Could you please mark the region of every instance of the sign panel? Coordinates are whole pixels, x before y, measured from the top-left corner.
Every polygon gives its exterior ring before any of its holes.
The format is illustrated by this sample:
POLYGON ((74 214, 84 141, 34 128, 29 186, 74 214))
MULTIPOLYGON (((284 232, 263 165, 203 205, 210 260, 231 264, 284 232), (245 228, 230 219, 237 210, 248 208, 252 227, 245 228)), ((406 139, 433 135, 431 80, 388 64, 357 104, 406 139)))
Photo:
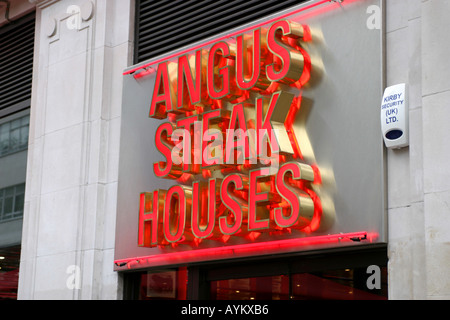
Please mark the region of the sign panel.
POLYGON ((119 174, 115 265, 118 270, 309 250, 385 241, 383 181, 383 143, 380 136, 379 101, 382 91, 382 63, 381 30, 368 27, 367 8, 381 5, 379 1, 347 1, 339 4, 326 1, 313 1, 223 35, 130 68, 124 72, 123 101, 119 174))

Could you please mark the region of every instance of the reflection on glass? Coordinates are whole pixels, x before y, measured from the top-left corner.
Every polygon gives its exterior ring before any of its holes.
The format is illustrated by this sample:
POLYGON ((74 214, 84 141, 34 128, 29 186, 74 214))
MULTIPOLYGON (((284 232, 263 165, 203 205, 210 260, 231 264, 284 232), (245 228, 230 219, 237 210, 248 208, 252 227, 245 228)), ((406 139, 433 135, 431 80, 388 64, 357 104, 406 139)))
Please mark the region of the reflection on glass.
POLYGON ((180 267, 182 268, 167 270, 155 271, 151 271, 141 274, 139 296, 139 300, 186 300, 187 288, 187 267, 180 267))
POLYGON ((8 220, 22 217, 24 208, 24 203, 25 183, 22 184, 5 188, 0 190, 0 222, 8 221, 8 220))
POLYGON ((216 300, 387 300, 387 277, 386 268, 382 268, 381 281, 382 286, 380 290, 369 290, 366 283, 368 276, 365 269, 347 269, 313 273, 308 273, 262 277, 223 280, 211 282, 211 299, 216 300))
POLYGON ((0 156, 4 156, 13 153, 17 151, 25 150, 28 144, 29 128, 29 115, 1 124, 0 125, 0 156))
POLYGON ((17 299, 18 282, 19 268, 20 258, 20 254, 21 246, 12 246, 14 247, 0 248, 0 300, 13 300, 17 299))
POLYGON ((211 299, 214 300, 287 300, 289 296, 289 277, 284 275, 277 276, 263 277, 254 278, 234 279, 215 281, 211 282, 211 299))

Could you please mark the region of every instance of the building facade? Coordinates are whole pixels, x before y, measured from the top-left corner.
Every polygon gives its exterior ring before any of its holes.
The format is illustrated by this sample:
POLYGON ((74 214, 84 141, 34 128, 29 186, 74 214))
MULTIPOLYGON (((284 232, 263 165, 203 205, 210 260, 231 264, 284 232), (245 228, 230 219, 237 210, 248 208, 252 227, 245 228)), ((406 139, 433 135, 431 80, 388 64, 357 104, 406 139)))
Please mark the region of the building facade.
MULTIPOLYGON (((443 0, 375 1, 370 0, 262 2, 254 6, 239 0, 228 7, 221 2, 187 4, 144 1, 89 0, 0 1, 0 41, 5 41, 33 20, 34 35, 32 69, 12 60, 4 65, 17 67, 0 87, 0 142, 9 141, 0 158, 0 200, 14 205, 2 206, 0 225, 0 255, 15 252, 19 278, 9 277, 19 299, 270 299, 449 299, 450 279, 446 272, 449 261, 447 196, 449 191, 447 155, 450 151, 446 118, 450 81, 447 76, 449 45, 447 29, 450 4, 443 0), (157 152, 165 149, 151 136, 164 123, 185 120, 186 110, 168 106, 173 70, 166 65, 205 50, 211 52, 212 45, 230 49, 238 65, 240 54, 229 43, 242 41, 241 52, 256 36, 258 31, 270 33, 259 45, 276 55, 278 43, 291 43, 278 33, 302 42, 302 50, 294 46, 289 59, 301 52, 303 70, 309 70, 312 90, 305 83, 292 87, 304 73, 295 75, 290 83, 278 68, 272 75, 284 93, 302 91, 302 110, 306 110, 308 98, 315 99, 305 126, 316 161, 308 155, 304 136, 297 132, 302 150, 301 166, 284 167, 293 174, 299 167, 321 201, 321 218, 327 215, 326 199, 331 199, 331 227, 322 231, 313 227, 316 210, 306 215, 308 206, 319 208, 311 193, 300 193, 299 212, 307 225, 293 231, 280 223, 265 234, 265 220, 254 210, 253 223, 245 222, 249 232, 245 237, 234 236, 234 232, 212 231, 203 242, 201 224, 191 235, 187 229, 180 236, 181 198, 188 197, 179 176, 162 183, 152 170, 157 152), (408 144, 398 149, 385 147, 379 121, 384 88, 406 83, 408 144), (163 198, 161 215, 166 215, 168 228, 159 229, 155 244, 143 220, 149 219, 156 189, 173 198, 163 198), (10 98, 21 73, 30 75, 31 97, 10 98), (325 193, 316 192, 317 170, 325 193), (225 245, 216 244, 228 236, 225 245)), ((196 69, 187 62, 176 78, 192 84, 196 69)), ((240 207, 267 200, 256 183, 247 191, 255 197, 240 207)), ((241 61, 245 68, 258 57, 254 53, 241 61)), ((268 72, 267 66, 287 66, 274 60, 261 63, 268 72)), ((267 221, 283 210, 274 205, 267 221)), ((213 103, 230 102, 218 94, 213 103)), ((256 95, 254 87, 237 89, 256 95)), ((249 78, 244 75, 238 85, 244 86, 249 78)), ((248 181, 259 177, 249 171, 248 181)), ((196 86, 185 89, 192 96, 196 86)), ((200 85, 212 95, 211 86, 200 85)), ((4 46, 0 60, 8 56, 4 46)), ((271 98, 275 109, 277 103, 272 91, 271 98)), ((225 114, 223 119, 239 119, 225 114)), ((263 117, 259 125, 267 124, 263 117)))

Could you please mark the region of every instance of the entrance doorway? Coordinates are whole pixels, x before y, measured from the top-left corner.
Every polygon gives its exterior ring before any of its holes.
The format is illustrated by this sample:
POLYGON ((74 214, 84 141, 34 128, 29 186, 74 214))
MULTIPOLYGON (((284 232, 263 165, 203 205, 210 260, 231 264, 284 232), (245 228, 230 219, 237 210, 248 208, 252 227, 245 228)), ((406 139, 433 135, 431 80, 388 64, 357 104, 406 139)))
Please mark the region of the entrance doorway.
POLYGON ((387 250, 385 245, 373 245, 326 251, 322 251, 238 260, 231 260, 187 266, 175 266, 168 268, 150 269, 139 272, 132 272, 124 274, 125 287, 124 298, 135 300, 294 300, 386 300, 388 296, 387 265, 387 250))

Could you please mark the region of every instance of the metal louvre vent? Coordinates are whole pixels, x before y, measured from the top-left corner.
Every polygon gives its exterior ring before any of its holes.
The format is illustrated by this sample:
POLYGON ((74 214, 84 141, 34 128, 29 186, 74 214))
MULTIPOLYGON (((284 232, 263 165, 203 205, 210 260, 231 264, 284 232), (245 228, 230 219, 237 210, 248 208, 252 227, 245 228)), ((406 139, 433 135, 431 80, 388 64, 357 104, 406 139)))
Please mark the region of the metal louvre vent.
POLYGON ((192 43, 240 26, 293 6, 306 2, 306 0, 225 0, 206 0, 202 1, 168 0, 162 1, 136 0, 136 31, 135 64, 192 43))
POLYGON ((19 20, 12 22, 4 27, 0 28, 0 117, 5 116, 29 107, 31 97, 32 77, 34 46, 35 24, 35 16, 34 13, 19 20))

